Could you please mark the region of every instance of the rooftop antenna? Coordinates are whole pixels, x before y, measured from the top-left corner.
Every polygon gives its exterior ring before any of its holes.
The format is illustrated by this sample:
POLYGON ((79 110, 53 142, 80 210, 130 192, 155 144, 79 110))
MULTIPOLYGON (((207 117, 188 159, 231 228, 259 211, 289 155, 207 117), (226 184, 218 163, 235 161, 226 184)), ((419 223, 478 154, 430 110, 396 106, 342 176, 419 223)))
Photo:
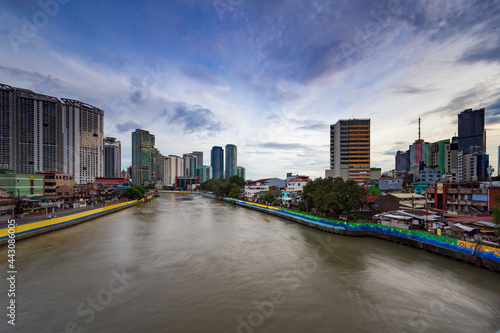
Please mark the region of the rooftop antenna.
POLYGON ((421 121, 419 116, 418 121, 418 140, 422 139, 421 138, 421 121))

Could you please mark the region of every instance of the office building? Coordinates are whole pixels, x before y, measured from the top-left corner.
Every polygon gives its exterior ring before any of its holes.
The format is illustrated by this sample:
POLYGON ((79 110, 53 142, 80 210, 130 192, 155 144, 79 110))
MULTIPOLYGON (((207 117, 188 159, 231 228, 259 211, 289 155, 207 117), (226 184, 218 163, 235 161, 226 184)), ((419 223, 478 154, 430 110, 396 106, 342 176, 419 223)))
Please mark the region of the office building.
POLYGON ((401 172, 409 172, 410 168, 409 166, 410 164, 410 154, 409 150, 408 150, 404 152, 399 150, 396 154, 395 161, 395 167, 396 171, 401 172))
POLYGON ((241 166, 237 166, 237 175, 245 180, 246 180, 246 170, 245 168, 241 166))
POLYGON ((0 167, 14 170, 17 174, 32 174, 47 171, 61 171, 63 166, 62 153, 61 103, 57 98, 35 93, 30 90, 12 87, 7 85, 0 84, 0 167))
POLYGON ((212 167, 210 166, 203 166, 205 165, 197 167, 197 175, 200 179, 200 184, 210 179, 212 179, 212 167))
POLYGON ((85 184, 94 182, 96 177, 101 177, 104 172, 104 158, 103 121, 104 111, 88 104, 73 100, 62 98, 62 113, 63 151, 63 172, 69 174, 73 175, 76 184, 85 184))
POLYGON ((458 116, 458 149, 461 150, 468 147, 475 146, 479 147, 479 151, 486 152, 486 134, 484 126, 485 124, 485 108, 476 110, 468 109, 462 112, 458 116))
POLYGON ((132 164, 131 168, 132 178, 132 182, 134 186, 143 186, 153 184, 155 183, 155 146, 155 136, 149 133, 147 130, 137 129, 132 134, 132 164))
POLYGON ((488 179, 489 155, 479 150, 481 148, 478 146, 470 146, 458 151, 458 161, 457 180, 460 182, 468 182, 483 181, 488 179))
POLYGON ((215 179, 224 178, 224 151, 222 147, 218 146, 214 146, 211 150, 211 164, 213 171, 213 178, 215 179))
POLYGON ((225 178, 228 179, 233 176, 238 174, 237 173, 237 148, 236 146, 232 144, 228 144, 225 148, 226 153, 225 164, 226 171, 225 172, 225 178))
POLYGON ((370 180, 370 119, 350 119, 348 120, 340 120, 335 124, 330 126, 330 170, 327 170, 326 175, 334 177, 341 177, 345 179, 352 179, 358 181, 370 180))
POLYGON ((106 137, 104 140, 104 177, 121 177, 121 142, 116 140, 116 138, 106 137))
POLYGON ((445 140, 441 140, 427 145, 426 162, 426 167, 431 168, 438 168, 441 170, 441 174, 445 174, 445 156, 447 151, 446 148, 450 143, 449 139, 445 140))
POLYGON ((176 177, 184 177, 184 159, 179 156, 173 155, 168 156, 164 157, 164 186, 176 186, 176 177))
POLYGON ((184 177, 197 177, 197 156, 191 153, 185 153, 187 154, 183 154, 184 166, 184 177))
POLYGON ((203 152, 199 151, 193 151, 192 154, 196 156, 196 167, 202 166, 203 164, 203 152))

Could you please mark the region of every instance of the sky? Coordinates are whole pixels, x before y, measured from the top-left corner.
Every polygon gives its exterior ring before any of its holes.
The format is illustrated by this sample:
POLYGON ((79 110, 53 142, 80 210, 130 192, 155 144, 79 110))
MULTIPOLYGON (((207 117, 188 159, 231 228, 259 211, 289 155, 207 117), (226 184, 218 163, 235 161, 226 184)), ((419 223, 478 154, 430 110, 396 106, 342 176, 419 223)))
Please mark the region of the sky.
POLYGON ((204 151, 204 164, 210 164, 210 147, 234 144, 238 146, 238 165, 246 167, 247 178, 284 177, 289 172, 324 178, 324 170, 329 168, 330 126, 340 119, 371 118, 371 165, 386 171, 394 168, 395 152, 407 149, 417 139, 420 116, 422 138, 430 143, 457 135, 457 114, 466 109, 486 108, 487 151, 492 165, 497 169, 500 132, 500 1, 447 1, 349 0, 339 1, 231 0, 189 1, 1 0, 0 5, 0 83, 62 98, 76 99, 104 110, 104 135, 118 138, 122 144, 122 169, 131 164, 131 132, 140 127, 156 135, 156 146, 163 155, 204 151))

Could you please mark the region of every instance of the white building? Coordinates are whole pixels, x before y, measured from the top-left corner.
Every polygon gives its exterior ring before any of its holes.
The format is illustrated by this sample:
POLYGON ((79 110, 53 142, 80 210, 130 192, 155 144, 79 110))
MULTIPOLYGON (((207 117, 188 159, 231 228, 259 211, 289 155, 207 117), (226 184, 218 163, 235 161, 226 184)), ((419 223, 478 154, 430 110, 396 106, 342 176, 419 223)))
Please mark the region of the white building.
POLYGON ((269 191, 269 185, 262 184, 260 185, 249 185, 245 186, 244 194, 244 198, 251 199, 252 199, 256 198, 256 194, 259 192, 264 191, 269 191))
POLYGON ((304 186, 308 184, 309 181, 304 179, 293 179, 287 182, 286 190, 292 191, 295 190, 302 190, 304 186))
POLYGON ((173 155, 168 156, 164 157, 164 186, 176 186, 176 177, 182 177, 184 174, 184 159, 179 156, 173 155))
POLYGON ((94 182, 96 177, 102 177, 104 173, 103 152, 103 121, 104 111, 90 105, 74 100, 66 99, 62 99, 63 149, 63 172, 69 174, 73 175, 76 184, 85 184, 94 182))

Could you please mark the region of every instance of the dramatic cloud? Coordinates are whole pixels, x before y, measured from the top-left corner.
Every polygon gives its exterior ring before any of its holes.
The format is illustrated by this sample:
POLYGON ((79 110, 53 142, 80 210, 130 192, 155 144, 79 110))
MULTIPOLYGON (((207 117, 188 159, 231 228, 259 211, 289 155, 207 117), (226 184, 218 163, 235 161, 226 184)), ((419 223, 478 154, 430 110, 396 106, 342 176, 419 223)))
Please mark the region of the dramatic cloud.
POLYGON ((127 122, 120 124, 116 124, 116 128, 119 132, 120 133, 131 132, 136 129, 141 128, 141 125, 133 121, 127 121, 127 122))
POLYGON ((180 126, 183 129, 184 133, 190 134, 197 133, 197 134, 213 136, 222 131, 224 127, 215 114, 210 110, 197 105, 190 106, 184 103, 180 103, 170 106, 164 113, 166 116, 168 123, 180 126))

